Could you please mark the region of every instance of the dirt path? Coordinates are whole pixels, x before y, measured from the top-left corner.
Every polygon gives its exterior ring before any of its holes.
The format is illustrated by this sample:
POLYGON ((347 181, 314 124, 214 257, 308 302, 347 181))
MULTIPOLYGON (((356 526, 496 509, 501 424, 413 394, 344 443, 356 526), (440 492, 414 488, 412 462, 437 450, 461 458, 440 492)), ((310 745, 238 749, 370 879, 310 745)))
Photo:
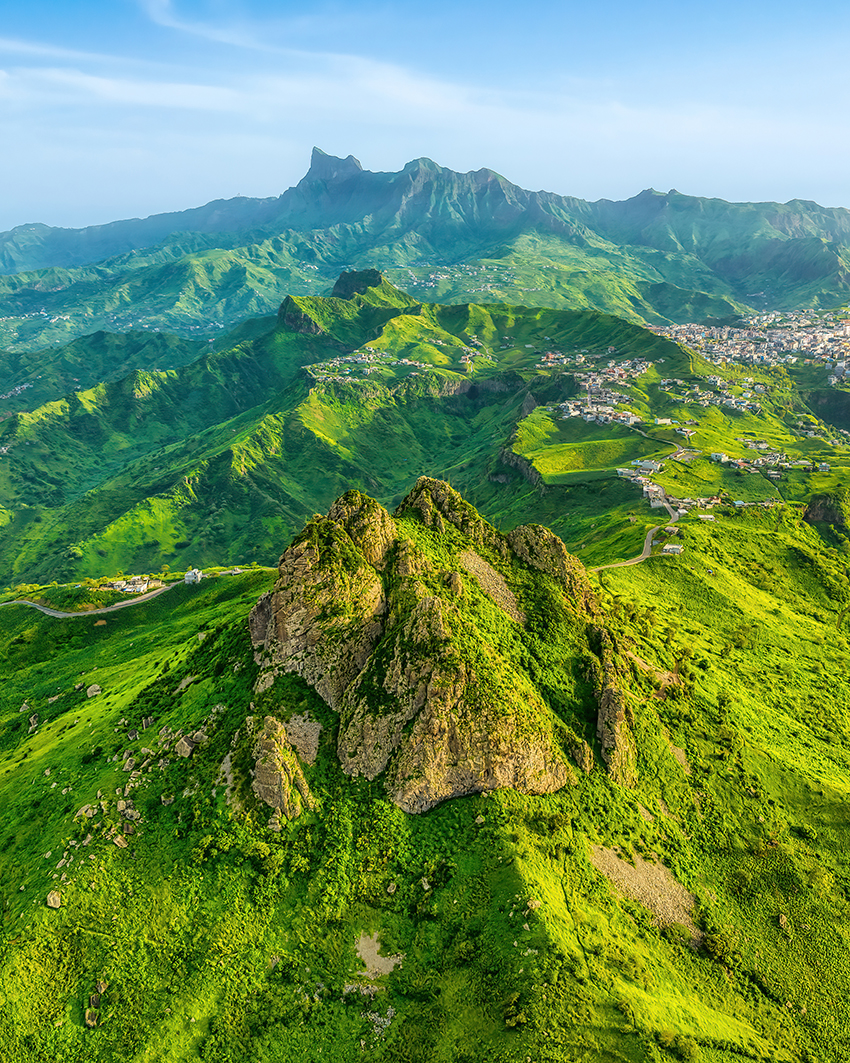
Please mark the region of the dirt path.
POLYGON ((16 600, 0 603, 0 607, 11 605, 22 605, 34 608, 46 615, 57 618, 86 617, 101 615, 133 606, 141 602, 150 600, 164 593, 178 584, 176 582, 134 598, 105 607, 84 611, 75 611, 67 612, 54 609, 29 600, 16 600))

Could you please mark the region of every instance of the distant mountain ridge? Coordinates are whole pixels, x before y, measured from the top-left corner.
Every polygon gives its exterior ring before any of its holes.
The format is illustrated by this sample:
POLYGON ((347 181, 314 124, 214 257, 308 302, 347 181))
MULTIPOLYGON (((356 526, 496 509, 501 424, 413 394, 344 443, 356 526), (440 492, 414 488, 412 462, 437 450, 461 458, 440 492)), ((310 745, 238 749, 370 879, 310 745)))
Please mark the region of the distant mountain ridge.
POLYGON ((177 234, 276 233, 367 223, 373 231, 386 225, 402 230, 428 221, 427 235, 439 237, 439 227, 462 223, 472 230, 525 230, 540 227, 585 246, 600 236, 613 242, 697 254, 722 266, 734 241, 729 226, 734 221, 739 234, 762 240, 821 240, 845 246, 850 242, 850 209, 821 207, 815 202, 797 199, 784 203, 739 203, 647 189, 624 201, 599 200, 594 202, 550 192, 524 190, 488 168, 461 174, 423 157, 412 161, 397 173, 366 171, 352 154, 343 159, 313 148, 310 169, 298 184, 277 197, 216 200, 188 210, 73 229, 26 223, 0 234, 0 272, 7 273, 91 264, 135 250, 150 248, 177 234))
POLYGON ((368 172, 355 157, 337 158, 315 148, 307 175, 295 186, 274 198, 218 200, 190 210, 72 230, 27 224, 0 235, 0 349, 29 351, 101 330, 163 329, 185 337, 210 336, 249 317, 274 313, 285 294, 322 294, 342 270, 376 268, 416 297, 449 302, 510 303, 570 309, 596 309, 640 323, 731 318, 754 310, 839 305, 850 299, 850 211, 797 200, 786 203, 734 203, 648 189, 627 200, 590 202, 549 192, 524 190, 488 168, 461 174, 421 157, 394 173, 368 172))

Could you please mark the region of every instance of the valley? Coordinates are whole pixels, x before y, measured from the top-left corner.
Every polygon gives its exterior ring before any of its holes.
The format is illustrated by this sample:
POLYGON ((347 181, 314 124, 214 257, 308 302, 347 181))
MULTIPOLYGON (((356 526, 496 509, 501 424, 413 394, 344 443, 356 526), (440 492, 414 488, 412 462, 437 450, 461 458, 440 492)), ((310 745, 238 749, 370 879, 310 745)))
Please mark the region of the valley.
POLYGON ((0 1054, 12 1062, 251 1063, 665 1061, 823 1063, 848 1057, 848 816, 849 409, 845 381, 845 213, 802 203, 743 206, 649 191, 621 205, 525 192, 488 170, 460 176, 422 159, 391 175, 317 153, 305 180, 279 198, 212 204, 190 213, 77 231, 27 227, 2 235, 0 457, 0 1054), (751 242, 748 251, 729 249, 730 216, 751 242))

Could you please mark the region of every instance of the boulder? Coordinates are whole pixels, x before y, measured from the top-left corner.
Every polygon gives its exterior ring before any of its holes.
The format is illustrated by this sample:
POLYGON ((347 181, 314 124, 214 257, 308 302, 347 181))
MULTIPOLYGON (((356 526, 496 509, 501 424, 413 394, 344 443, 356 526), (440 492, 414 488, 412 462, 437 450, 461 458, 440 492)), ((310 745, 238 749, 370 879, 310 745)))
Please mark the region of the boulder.
POLYGON ((60 892, 54 890, 48 894, 46 902, 48 907, 52 909, 56 909, 60 908, 62 904, 62 900, 60 892))

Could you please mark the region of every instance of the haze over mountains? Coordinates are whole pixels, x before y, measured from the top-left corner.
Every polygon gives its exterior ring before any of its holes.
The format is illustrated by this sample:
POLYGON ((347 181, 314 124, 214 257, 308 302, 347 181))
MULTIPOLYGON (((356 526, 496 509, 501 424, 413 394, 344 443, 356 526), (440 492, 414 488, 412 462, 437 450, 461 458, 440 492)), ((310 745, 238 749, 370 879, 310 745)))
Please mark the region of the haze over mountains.
POLYGON ((343 268, 378 268, 415 295, 447 301, 508 302, 557 307, 601 309, 642 323, 731 317, 748 309, 834 305, 847 300, 850 257, 850 211, 807 202, 739 204, 647 189, 628 200, 590 202, 553 193, 525 191, 487 168, 460 175, 427 159, 412 160, 398 173, 370 173, 352 155, 342 160, 314 148, 310 169, 298 185, 275 198, 219 200, 190 210, 73 230, 26 223, 0 236, 0 344, 16 351, 63 341, 101 329, 163 328, 181 335, 213 335, 250 315, 274 313, 285 294, 323 293, 343 268))

